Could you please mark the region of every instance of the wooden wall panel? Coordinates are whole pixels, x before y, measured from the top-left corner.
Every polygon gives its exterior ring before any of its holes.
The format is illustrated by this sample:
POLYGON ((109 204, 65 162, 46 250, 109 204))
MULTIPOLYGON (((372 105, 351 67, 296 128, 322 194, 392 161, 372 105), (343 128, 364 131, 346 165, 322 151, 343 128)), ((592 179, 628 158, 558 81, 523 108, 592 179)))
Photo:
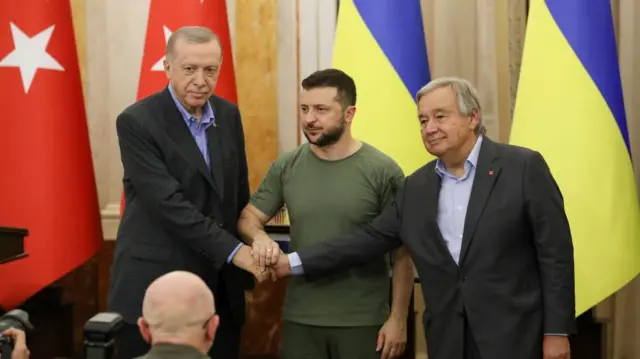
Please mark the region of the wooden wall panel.
POLYGON ((235 60, 236 64, 235 68, 238 91, 238 103, 243 119, 249 168, 250 184, 253 192, 260 183, 270 165, 278 157, 278 96, 277 85, 278 51, 277 30, 278 0, 236 0, 235 60))
MULTIPOLYGON (((235 0, 235 69, 238 92, 238 103, 243 119, 249 168, 249 178, 252 193, 257 189, 272 162, 277 159, 279 153, 278 68, 278 12, 279 4, 278 0, 235 0)), ((282 295, 273 296, 273 290, 282 293, 284 289, 271 283, 260 284, 254 291, 247 293, 247 320, 244 328, 241 352, 245 356, 277 356, 279 344, 278 324, 280 316, 282 295)))

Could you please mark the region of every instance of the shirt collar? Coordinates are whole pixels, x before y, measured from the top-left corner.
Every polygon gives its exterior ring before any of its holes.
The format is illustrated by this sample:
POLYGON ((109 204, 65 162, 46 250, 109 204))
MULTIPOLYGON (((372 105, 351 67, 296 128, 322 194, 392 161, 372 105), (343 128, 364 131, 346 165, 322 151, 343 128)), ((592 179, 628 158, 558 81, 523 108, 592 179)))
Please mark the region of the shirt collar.
POLYGON ((155 357, 155 356, 164 357, 179 357, 183 358, 204 359, 209 359, 209 356, 203 354, 193 347, 187 345, 168 343, 157 343, 152 345, 149 351, 150 356, 155 357))
MULTIPOLYGON (((190 122, 197 120, 186 110, 182 104, 178 99, 171 85, 167 85, 172 98, 183 118, 188 125, 190 122)), ((204 125, 207 125, 211 123, 215 123, 215 119, 212 106, 208 100, 203 107, 202 115, 202 119, 201 123, 204 125)))
MULTIPOLYGON (((483 139, 483 135, 480 135, 477 140, 472 150, 468 156, 465 163, 465 172, 468 172, 468 167, 470 166, 474 169, 477 165, 480 150, 483 139)), ((435 171, 442 177, 447 171, 445 166, 443 162, 438 158, 436 162, 436 166, 435 171)))

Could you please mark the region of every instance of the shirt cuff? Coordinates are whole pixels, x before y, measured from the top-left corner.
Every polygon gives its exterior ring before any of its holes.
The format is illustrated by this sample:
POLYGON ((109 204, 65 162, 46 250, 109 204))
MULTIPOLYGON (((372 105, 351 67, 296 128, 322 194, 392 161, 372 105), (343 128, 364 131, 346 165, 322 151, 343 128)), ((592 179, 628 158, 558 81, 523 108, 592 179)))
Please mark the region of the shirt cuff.
POLYGON ((236 248, 232 251, 227 260, 227 263, 232 263, 232 261, 235 255, 241 247, 242 247, 243 243, 239 243, 236 248))
POLYGON ((291 269, 291 274, 294 275, 302 275, 305 273, 304 272, 301 261, 299 255, 295 252, 293 252, 288 254, 288 258, 291 269))

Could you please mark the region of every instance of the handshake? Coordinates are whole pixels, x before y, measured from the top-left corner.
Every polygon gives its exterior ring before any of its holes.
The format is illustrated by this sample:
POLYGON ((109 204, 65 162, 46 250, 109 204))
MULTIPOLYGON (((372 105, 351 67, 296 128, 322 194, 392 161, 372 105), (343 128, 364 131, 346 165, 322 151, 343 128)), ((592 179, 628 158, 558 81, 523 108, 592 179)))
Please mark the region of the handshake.
POLYGON ((237 252, 233 259, 233 264, 251 273, 259 283, 269 279, 275 281, 279 278, 285 277, 291 275, 291 268, 288 257, 285 253, 282 253, 278 244, 266 235, 254 240, 251 246, 243 245, 237 252))

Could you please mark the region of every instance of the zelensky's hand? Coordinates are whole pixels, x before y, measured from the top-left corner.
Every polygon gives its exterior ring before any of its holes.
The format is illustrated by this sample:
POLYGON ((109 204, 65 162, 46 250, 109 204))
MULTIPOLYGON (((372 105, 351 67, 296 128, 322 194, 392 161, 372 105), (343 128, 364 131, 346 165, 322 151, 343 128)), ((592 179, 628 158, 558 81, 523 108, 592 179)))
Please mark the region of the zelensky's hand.
POLYGON ((252 244, 251 254, 252 254, 254 261, 261 269, 274 265, 276 263, 281 252, 279 246, 276 242, 266 235, 262 235, 254 240, 252 244))
POLYGON ((261 268, 255 263, 252 255, 251 254, 251 249, 249 246, 243 245, 236 253, 231 262, 236 266, 252 274, 255 278, 258 283, 262 282, 270 278, 275 278, 275 274, 273 269, 267 267, 261 268))
POLYGON ((380 330, 378 334, 377 346, 376 351, 381 352, 381 359, 391 359, 396 358, 403 354, 407 342, 406 319, 398 318, 391 315, 380 330))
POLYGON ((291 267, 290 265, 288 256, 286 254, 282 253, 273 267, 272 267, 274 271, 277 278, 281 278, 292 275, 291 274, 291 267))

